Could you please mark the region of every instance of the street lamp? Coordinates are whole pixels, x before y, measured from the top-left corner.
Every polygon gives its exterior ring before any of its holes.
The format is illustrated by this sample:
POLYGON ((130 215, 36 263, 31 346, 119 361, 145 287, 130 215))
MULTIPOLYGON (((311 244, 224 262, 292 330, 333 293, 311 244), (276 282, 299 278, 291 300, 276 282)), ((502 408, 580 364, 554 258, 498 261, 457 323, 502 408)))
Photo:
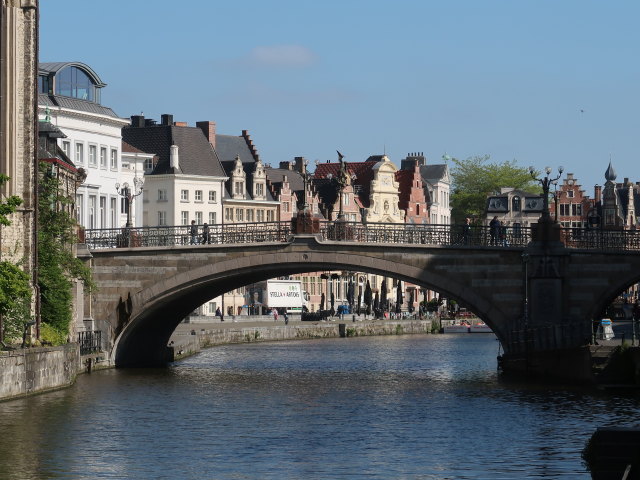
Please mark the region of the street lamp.
POLYGON ((115 186, 117 193, 125 199, 126 203, 126 214, 127 212, 126 228, 132 228, 131 219, 131 206, 133 202, 134 198, 142 194, 143 190, 144 179, 139 177, 135 176, 133 180, 133 188, 126 181, 122 186, 118 183, 116 183, 115 186))
POLYGON ((564 169, 562 166, 558 167, 558 174, 555 178, 551 178, 550 175, 552 172, 552 168, 547 166, 545 169, 546 176, 542 178, 537 178, 535 170, 533 166, 529 166, 529 172, 532 178, 540 183, 542 187, 543 191, 543 205, 542 220, 551 221, 549 209, 549 191, 551 185, 555 185, 561 176, 564 169))

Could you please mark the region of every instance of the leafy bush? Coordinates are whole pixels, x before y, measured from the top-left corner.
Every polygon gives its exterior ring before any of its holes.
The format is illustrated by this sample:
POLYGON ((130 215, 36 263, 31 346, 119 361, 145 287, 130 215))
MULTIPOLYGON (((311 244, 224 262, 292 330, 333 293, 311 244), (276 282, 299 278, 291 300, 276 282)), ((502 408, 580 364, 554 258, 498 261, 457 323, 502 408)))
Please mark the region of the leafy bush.
POLYGON ((32 294, 30 284, 30 276, 18 266, 10 262, 2 261, 0 264, 0 314, 2 317, 3 337, 6 343, 12 343, 17 341, 21 338, 25 324, 30 321, 31 307, 31 298, 32 294))

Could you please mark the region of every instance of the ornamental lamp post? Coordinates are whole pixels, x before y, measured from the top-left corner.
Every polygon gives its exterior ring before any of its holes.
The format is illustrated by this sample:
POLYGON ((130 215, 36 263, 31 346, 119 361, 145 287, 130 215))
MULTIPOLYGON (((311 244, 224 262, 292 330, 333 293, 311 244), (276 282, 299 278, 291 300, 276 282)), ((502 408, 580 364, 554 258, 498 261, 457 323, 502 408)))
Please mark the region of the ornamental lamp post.
POLYGON ((545 169, 546 176, 542 178, 536 178, 536 172, 533 166, 529 166, 529 173, 533 179, 541 184, 543 191, 543 210, 541 219, 547 222, 551 222, 551 218, 549 208, 549 193, 551 185, 556 185, 564 170, 562 166, 558 166, 558 174, 555 178, 551 178, 552 168, 547 166, 545 169))
POLYGON ((133 180, 133 189, 127 181, 124 184, 116 183, 115 188, 118 194, 124 198, 126 202, 126 208, 127 218, 125 227, 128 229, 132 227, 131 218, 131 208, 134 198, 142 194, 143 190, 144 179, 139 177, 135 176, 133 180))

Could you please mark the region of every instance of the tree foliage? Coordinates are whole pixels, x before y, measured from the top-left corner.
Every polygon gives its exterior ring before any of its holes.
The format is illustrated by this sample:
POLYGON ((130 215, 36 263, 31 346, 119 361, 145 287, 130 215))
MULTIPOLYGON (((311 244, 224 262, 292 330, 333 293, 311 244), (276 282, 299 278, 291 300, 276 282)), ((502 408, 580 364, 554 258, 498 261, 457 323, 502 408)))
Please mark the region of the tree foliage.
MULTIPOLYGON (((31 298, 32 294, 29 275, 18 265, 3 260, 0 264, 0 314, 1 318, 0 325, 0 338, 10 343, 18 339, 26 322, 30 321, 31 307, 31 298)), ((14 195, 0 200, 0 225, 8 227, 11 223, 8 217, 22 204, 22 199, 14 195)), ((5 184, 10 178, 0 173, 0 186, 5 184)))
POLYGON ((43 163, 40 167, 38 243, 39 254, 38 264, 38 281, 41 297, 41 320, 66 336, 72 317, 72 278, 82 279, 88 291, 94 288, 90 269, 73 254, 73 246, 76 242, 75 220, 70 213, 68 207, 74 200, 62 192, 58 178, 49 174, 48 165, 43 163))
POLYGON ((3 333, 2 337, 7 343, 11 343, 19 339, 25 324, 30 320, 31 310, 31 300, 32 292, 30 282, 30 276, 19 266, 7 261, 2 261, 0 264, 0 314, 2 317, 2 325, 3 333))
POLYGON ((539 186, 532 178, 527 168, 518 166, 515 160, 500 162, 492 162, 489 155, 468 157, 466 160, 452 159, 454 166, 451 172, 452 180, 452 191, 451 196, 452 218, 455 223, 462 223, 465 217, 469 217, 479 219, 485 216, 487 196, 493 193, 499 192, 502 187, 509 187, 537 193, 539 192, 539 186))

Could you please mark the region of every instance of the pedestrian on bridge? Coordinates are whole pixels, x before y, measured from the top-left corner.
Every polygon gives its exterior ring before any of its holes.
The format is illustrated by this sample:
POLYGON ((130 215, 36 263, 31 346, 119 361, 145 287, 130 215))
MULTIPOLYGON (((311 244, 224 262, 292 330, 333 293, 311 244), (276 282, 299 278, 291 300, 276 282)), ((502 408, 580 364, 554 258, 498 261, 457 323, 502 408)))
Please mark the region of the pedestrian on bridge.
POLYGON ((191 221, 190 232, 190 236, 191 238, 189 243, 193 245, 197 243, 198 228, 194 219, 191 221))
POLYGON ((209 225, 205 222, 203 226, 202 239, 202 244, 209 244, 210 242, 210 232, 209 225))
POLYGON ((489 225, 490 229, 491 245, 497 245, 501 226, 501 222, 498 220, 498 216, 494 216, 492 220, 490 221, 489 225))

